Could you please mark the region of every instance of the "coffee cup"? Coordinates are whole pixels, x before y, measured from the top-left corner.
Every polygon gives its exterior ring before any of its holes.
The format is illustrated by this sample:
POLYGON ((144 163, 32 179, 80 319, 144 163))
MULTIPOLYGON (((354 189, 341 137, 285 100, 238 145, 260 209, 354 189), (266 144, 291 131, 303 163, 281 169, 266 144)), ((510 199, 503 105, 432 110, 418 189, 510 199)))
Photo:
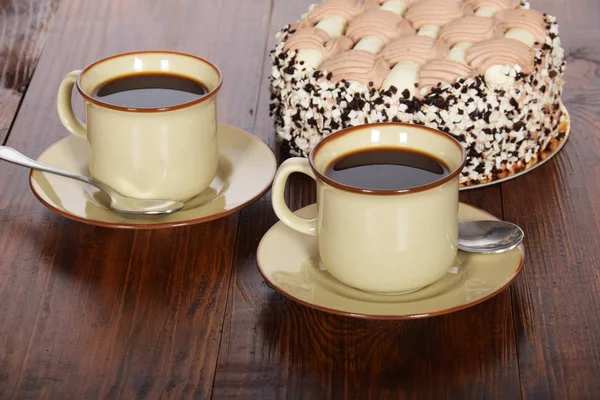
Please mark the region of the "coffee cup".
POLYGON ((272 190, 272 202, 275 213, 283 223, 300 232, 317 237, 319 255, 323 265, 332 276, 349 286, 368 292, 388 294, 405 293, 421 289, 437 281, 449 271, 457 256, 459 175, 466 162, 466 153, 458 141, 441 131, 418 125, 398 123, 383 123, 357 126, 340 131, 321 140, 311 152, 309 158, 290 158, 281 165, 274 179, 272 190), (437 161, 445 166, 447 172, 437 180, 419 186, 382 189, 349 186, 333 179, 326 174, 334 162, 350 155, 379 149, 386 149, 415 152, 437 161), (300 218, 289 209, 284 200, 285 185, 289 174, 299 172, 314 178, 317 186, 317 216, 313 219, 300 218))
POLYGON ((145 51, 118 55, 98 61, 81 70, 71 71, 63 80, 58 91, 57 106, 59 117, 65 127, 73 134, 88 141, 89 170, 93 178, 112 187, 124 196, 143 199, 168 199, 184 201, 193 197, 208 188, 216 174, 218 161, 216 99, 222 83, 221 73, 215 65, 201 58, 182 53, 155 51, 145 51), (153 75, 193 82, 206 90, 187 102, 152 106, 138 106, 134 98, 130 103, 118 104, 109 102, 97 95, 99 88, 121 79, 144 79, 153 75), (75 116, 71 102, 74 85, 84 100, 85 124, 75 116))

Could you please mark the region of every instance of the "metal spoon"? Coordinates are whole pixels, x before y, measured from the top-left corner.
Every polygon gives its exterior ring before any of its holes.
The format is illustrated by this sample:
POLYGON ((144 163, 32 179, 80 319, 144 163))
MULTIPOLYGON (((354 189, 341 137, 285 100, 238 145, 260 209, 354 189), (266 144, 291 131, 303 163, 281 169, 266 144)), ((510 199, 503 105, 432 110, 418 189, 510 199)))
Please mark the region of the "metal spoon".
POLYGON ((500 253, 514 249, 521 244, 524 238, 524 233, 521 228, 514 224, 506 221, 486 220, 478 221, 459 221, 459 233, 458 248, 463 251, 475 253, 494 254, 500 253))
POLYGON ((154 215, 169 214, 177 211, 183 208, 184 204, 180 201, 152 199, 134 199, 120 195, 115 190, 88 177, 75 174, 46 165, 33 160, 25 156, 12 148, 4 146, 0 146, 0 159, 10 162, 14 164, 76 180, 86 183, 95 187, 109 196, 110 200, 110 208, 115 211, 124 214, 147 215, 154 215))

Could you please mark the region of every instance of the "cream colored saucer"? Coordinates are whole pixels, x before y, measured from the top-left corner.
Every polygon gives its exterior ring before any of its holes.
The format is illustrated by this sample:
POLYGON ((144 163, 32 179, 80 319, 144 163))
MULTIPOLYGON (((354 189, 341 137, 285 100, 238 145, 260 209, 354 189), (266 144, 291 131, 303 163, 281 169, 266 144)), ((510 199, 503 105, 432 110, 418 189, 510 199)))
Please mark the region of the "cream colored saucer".
MULTIPOLYGON (((184 209, 173 214, 165 216, 128 216, 116 213, 107 207, 108 201, 94 188, 79 182, 44 173, 33 171, 30 176, 30 185, 33 192, 44 205, 59 214, 74 220, 93 225, 115 228, 136 229, 150 229, 167 228, 195 224, 213 220, 229 215, 254 202, 268 191, 277 168, 275 156, 268 146, 256 137, 239 129, 223 125, 218 125, 219 165, 217 174, 210 187, 206 191, 186 202, 184 209)), ((87 165, 87 142, 77 137, 70 136, 52 145, 41 154, 38 161, 79 174, 89 176, 87 165)))
MULTIPOLYGON (((473 306, 492 297, 508 287, 522 270, 524 251, 522 246, 509 252, 496 255, 478 255, 459 252, 454 266, 442 279, 427 287, 416 292, 402 295, 380 295, 367 293, 350 287, 333 278, 319 263, 316 238, 302 234, 279 222, 266 233, 258 247, 257 258, 259 269, 264 278, 271 286, 282 294, 302 304, 330 313, 359 318, 400 320, 429 317, 449 313, 473 306)), ((461 203, 458 217, 462 220, 487 219, 497 219, 489 214, 477 208, 461 203)), ((316 213, 316 205, 312 205, 295 212, 304 217, 314 217, 316 213)))

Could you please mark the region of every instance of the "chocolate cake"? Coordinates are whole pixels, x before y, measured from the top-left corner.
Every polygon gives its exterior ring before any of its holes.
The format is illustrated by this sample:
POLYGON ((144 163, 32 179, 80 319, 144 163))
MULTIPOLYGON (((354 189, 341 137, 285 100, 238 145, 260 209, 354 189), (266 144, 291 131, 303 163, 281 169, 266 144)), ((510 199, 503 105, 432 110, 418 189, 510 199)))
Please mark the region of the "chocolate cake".
POLYGON ((276 47, 271 52, 272 63, 270 108, 278 136, 293 155, 307 156, 321 138, 347 127, 376 122, 396 121, 420 124, 439 129, 457 138, 465 146, 469 159, 460 179, 463 186, 491 182, 533 166, 564 139, 564 131, 558 128, 568 118, 560 103, 565 65, 555 17, 530 9, 527 2, 519 0, 327 0, 313 7, 297 22, 282 28, 278 34, 276 47))

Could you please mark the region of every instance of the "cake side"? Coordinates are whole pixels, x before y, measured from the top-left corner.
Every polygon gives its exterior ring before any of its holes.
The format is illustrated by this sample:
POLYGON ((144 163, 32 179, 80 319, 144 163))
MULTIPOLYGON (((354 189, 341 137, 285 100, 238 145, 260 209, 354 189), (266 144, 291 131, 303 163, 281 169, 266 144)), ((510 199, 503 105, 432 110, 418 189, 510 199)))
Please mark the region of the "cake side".
MULTIPOLYGON (((467 165, 461 175, 461 185, 485 183, 514 174, 536 163, 544 151, 561 139, 558 127, 565 117, 562 113, 560 103, 565 65, 555 17, 543 14, 545 42, 533 48, 533 66, 527 72, 517 64, 502 71, 512 78, 510 84, 500 89, 487 84, 484 74, 461 77, 450 83, 439 82, 426 90, 418 87, 413 94, 407 90, 399 90, 393 85, 388 88, 378 87, 371 82, 363 83, 353 80, 332 80, 334 74, 325 68, 315 69, 297 57, 299 51, 285 48, 289 38, 295 31, 286 25, 277 35, 278 42, 271 54, 273 66, 271 77, 271 112, 279 138, 290 147, 291 154, 306 156, 323 137, 343 128, 368 123, 395 121, 420 124, 439 129, 456 137, 466 149, 469 157, 467 165)), ((528 3, 521 3, 521 9, 528 9, 528 3)))

